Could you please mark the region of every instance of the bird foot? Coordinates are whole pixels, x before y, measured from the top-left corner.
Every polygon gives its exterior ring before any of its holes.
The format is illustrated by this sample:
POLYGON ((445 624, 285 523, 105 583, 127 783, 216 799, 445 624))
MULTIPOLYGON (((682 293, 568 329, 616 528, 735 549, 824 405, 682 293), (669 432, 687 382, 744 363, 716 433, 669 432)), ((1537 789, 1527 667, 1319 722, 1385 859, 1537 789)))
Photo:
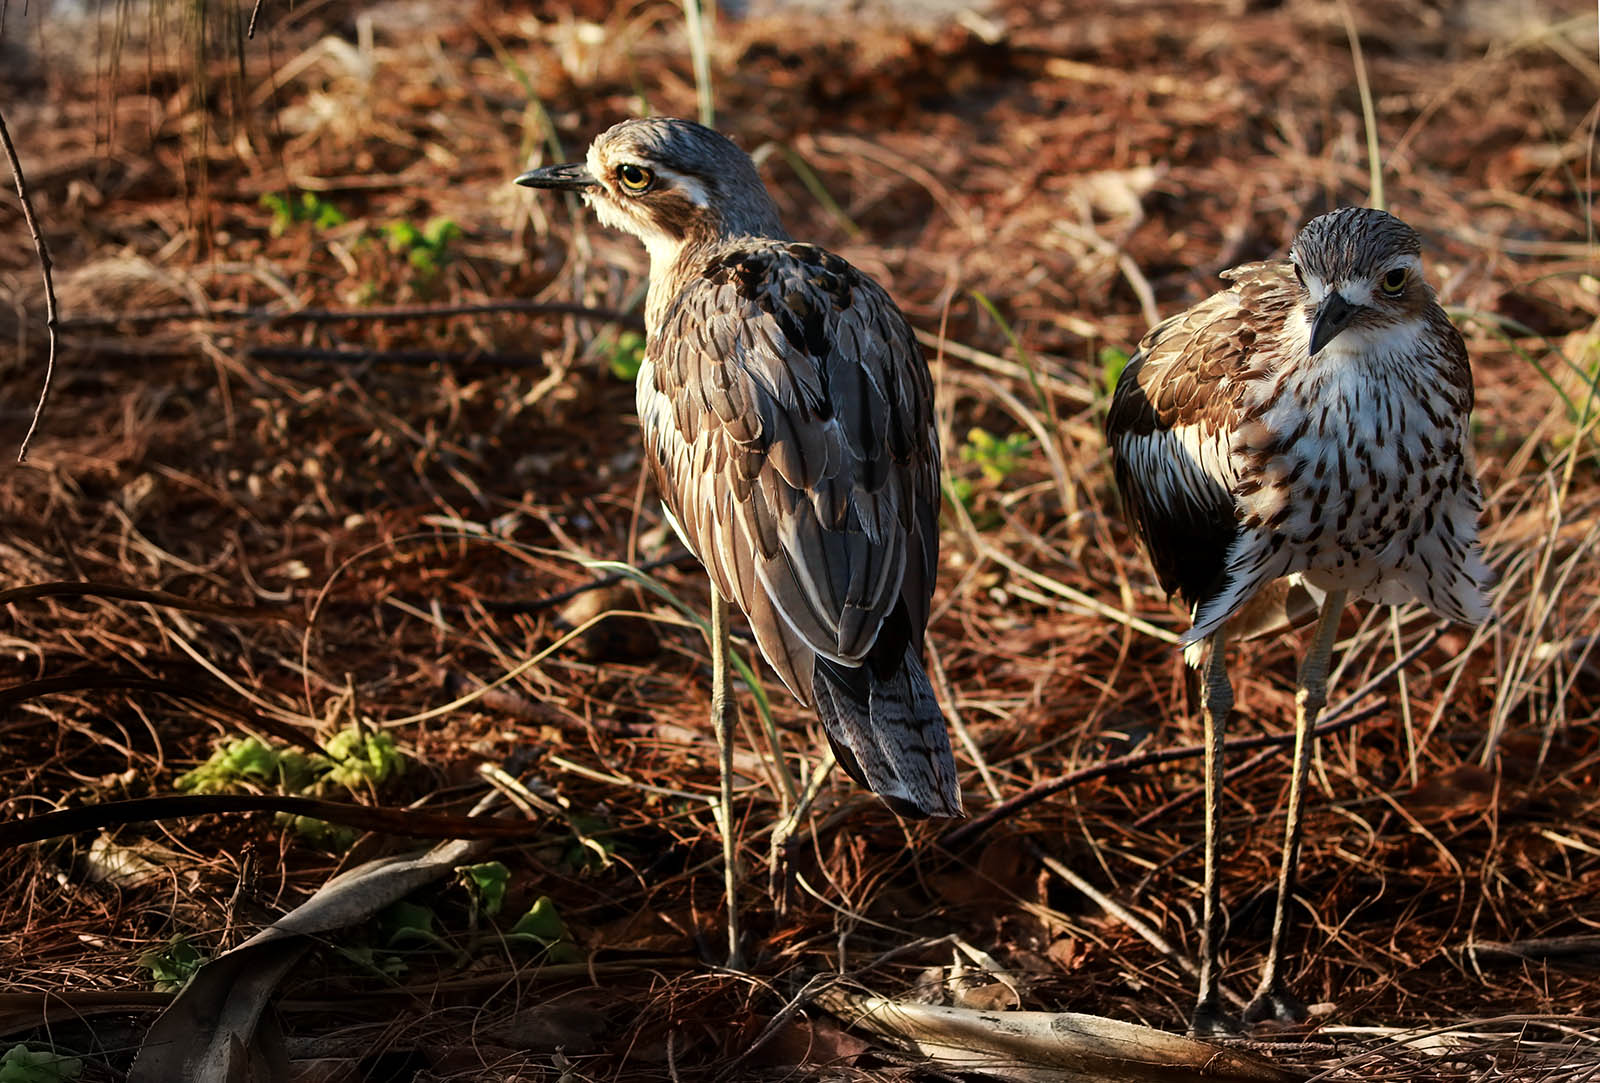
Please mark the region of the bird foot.
POLYGON ((773 832, 769 854, 769 894, 773 901, 776 916, 782 918, 787 916, 795 894, 796 869, 794 863, 794 841, 786 830, 780 838, 780 831, 785 825, 781 824, 773 832))
POLYGON ((1190 1022, 1189 1031, 1190 1035, 1198 1038, 1236 1036, 1243 1033, 1243 1028, 1235 1018, 1223 1011, 1219 1003, 1215 1000, 1199 1002, 1195 1008, 1190 1022))
POLYGON ((1259 989, 1246 1007, 1243 1021, 1252 1025, 1269 1021, 1284 1023, 1301 1023, 1309 1017, 1307 1006, 1297 997, 1279 984, 1259 989))

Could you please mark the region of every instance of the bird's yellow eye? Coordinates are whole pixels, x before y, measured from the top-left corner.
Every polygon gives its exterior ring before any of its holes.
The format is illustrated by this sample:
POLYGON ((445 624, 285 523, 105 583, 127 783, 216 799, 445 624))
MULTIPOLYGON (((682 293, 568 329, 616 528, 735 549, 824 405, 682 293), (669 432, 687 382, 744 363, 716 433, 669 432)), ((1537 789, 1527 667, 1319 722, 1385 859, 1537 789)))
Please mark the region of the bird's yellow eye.
POLYGON ((1386 295, 1397 295, 1402 291, 1409 277, 1409 270, 1403 266, 1388 271, 1379 282, 1380 288, 1386 295))
POLYGON ((654 182, 656 176, 650 169, 631 163, 620 165, 617 171, 618 182, 625 191, 632 194, 640 194, 648 190, 654 182))

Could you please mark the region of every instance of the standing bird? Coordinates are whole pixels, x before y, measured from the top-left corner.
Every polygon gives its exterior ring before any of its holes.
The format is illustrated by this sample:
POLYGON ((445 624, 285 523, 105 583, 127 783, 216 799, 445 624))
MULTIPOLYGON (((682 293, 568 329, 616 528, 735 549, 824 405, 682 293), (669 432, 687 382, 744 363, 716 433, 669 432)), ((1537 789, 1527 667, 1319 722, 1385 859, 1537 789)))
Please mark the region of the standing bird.
POLYGON ((1304 1016, 1279 973, 1281 951, 1300 844, 1303 793, 1316 717, 1325 703, 1330 656, 1341 613, 1350 596, 1391 605, 1417 599, 1443 618, 1476 624, 1488 619, 1490 578, 1477 537, 1482 498, 1472 461, 1467 423, 1475 395, 1465 345, 1423 276, 1418 233, 1379 209, 1343 208, 1311 220, 1295 237, 1288 260, 1246 264, 1223 274, 1233 285, 1151 329, 1121 374, 1105 424, 1116 482, 1163 587, 1190 606, 1194 623, 1183 639, 1187 661, 1204 667, 1206 838, 1200 988, 1191 1028, 1200 1034, 1227 1028, 1217 997, 1217 841, 1222 739, 1233 698, 1224 656, 1227 636, 1255 631, 1266 597, 1284 594, 1283 577, 1323 599, 1312 643, 1300 673, 1285 839, 1269 954, 1246 1021, 1304 1016))
POLYGON ((816 709, 838 760, 856 781, 908 816, 961 816, 962 804, 949 738, 920 655, 937 567, 940 456, 929 371, 911 327, 883 288, 844 260, 814 245, 791 242, 751 159, 722 134, 688 120, 650 118, 623 121, 594 139, 584 162, 533 170, 516 178, 524 186, 580 191, 601 222, 639 237, 650 255, 645 358, 637 377, 637 407, 649 462, 672 524, 712 578, 713 722, 722 755, 722 810, 731 960, 738 957, 731 822, 731 754, 726 660, 729 601, 746 615, 763 656, 798 700, 816 709))

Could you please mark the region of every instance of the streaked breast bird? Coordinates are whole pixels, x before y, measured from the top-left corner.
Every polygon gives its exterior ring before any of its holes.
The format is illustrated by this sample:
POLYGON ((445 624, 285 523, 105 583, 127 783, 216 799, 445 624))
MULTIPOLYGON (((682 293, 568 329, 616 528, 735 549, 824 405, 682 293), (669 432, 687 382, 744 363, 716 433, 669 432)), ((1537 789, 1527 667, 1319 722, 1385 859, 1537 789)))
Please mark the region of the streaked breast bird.
POLYGON ((730 601, 746 616, 762 654, 797 700, 815 708, 839 762, 854 779, 906 816, 960 816, 963 809, 950 742, 921 654, 937 564, 940 455, 929 371, 911 327, 883 288, 844 260, 814 245, 791 241, 750 157, 720 133, 684 119, 624 120, 595 139, 584 162, 531 170, 516 179, 522 186, 579 191, 602 223, 638 236, 650 255, 645 359, 637 377, 637 406, 649 465, 674 528, 706 567, 712 583, 713 723, 722 753, 722 810, 731 960, 739 957, 731 815, 731 742, 726 660, 730 601))
POLYGON ((1477 536, 1482 503, 1468 436, 1474 390, 1465 345, 1423 275, 1420 235, 1401 220, 1377 209, 1343 208, 1311 220, 1294 239, 1288 260, 1251 263, 1224 273, 1233 285, 1149 330, 1120 377, 1105 424, 1117 487, 1163 587, 1189 605, 1194 623, 1183 639, 1189 664, 1204 666, 1202 701, 1205 736, 1206 841, 1200 988, 1191 1029, 1208 1033, 1232 1027, 1218 1003, 1218 808, 1223 732, 1233 700, 1224 658, 1227 638, 1252 631, 1261 599, 1289 584, 1322 600, 1312 643, 1299 673, 1293 761, 1275 914, 1267 960, 1245 1020, 1304 1017, 1281 974, 1281 955, 1300 846, 1303 794, 1315 721, 1326 700, 1327 676, 1339 619, 1349 597, 1393 605, 1417 600, 1443 618, 1477 625, 1488 618, 1490 577, 1477 536))

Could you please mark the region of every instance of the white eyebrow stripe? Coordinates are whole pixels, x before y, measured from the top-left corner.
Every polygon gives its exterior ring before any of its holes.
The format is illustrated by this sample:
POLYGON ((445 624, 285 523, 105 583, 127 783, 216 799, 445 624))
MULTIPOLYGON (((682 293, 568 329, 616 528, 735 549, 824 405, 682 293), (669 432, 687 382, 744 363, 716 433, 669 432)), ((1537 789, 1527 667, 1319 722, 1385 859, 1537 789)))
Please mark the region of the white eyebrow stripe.
POLYGON ((668 182, 669 186, 683 195, 694 205, 702 208, 708 206, 709 200, 705 187, 697 180, 687 175, 665 167, 655 166, 654 171, 660 180, 668 182))
POLYGON ((1387 263, 1370 279, 1348 278, 1330 283, 1311 272, 1302 270, 1308 296, 1313 305, 1320 304, 1335 287, 1347 302, 1357 305, 1370 305, 1373 301, 1376 284, 1392 270, 1404 268, 1409 274, 1422 277, 1422 262, 1419 254, 1407 253, 1387 263))

